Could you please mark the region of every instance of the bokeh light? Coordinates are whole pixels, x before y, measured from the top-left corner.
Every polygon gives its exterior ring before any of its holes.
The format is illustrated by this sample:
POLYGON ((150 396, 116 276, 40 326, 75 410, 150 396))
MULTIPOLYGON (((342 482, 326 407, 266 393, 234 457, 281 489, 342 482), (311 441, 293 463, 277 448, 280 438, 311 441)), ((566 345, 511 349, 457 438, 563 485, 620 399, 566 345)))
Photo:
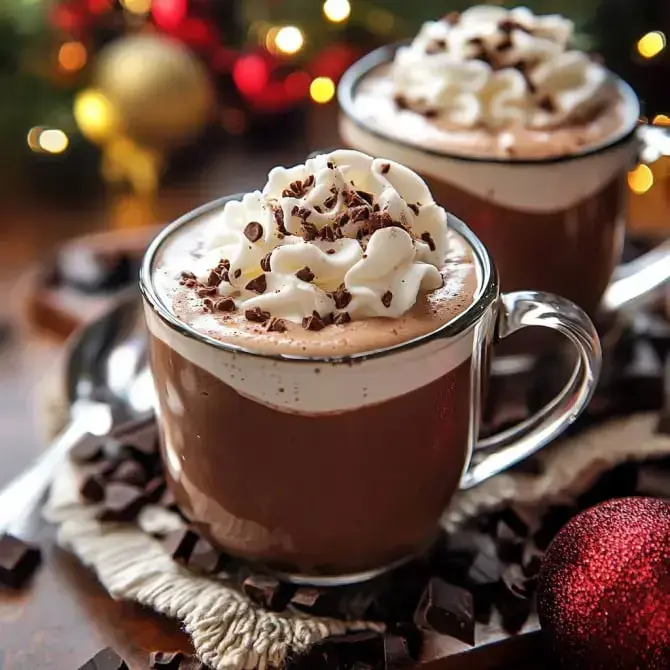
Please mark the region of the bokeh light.
POLYGON ((652 120, 653 125, 660 126, 670 126, 670 116, 663 114, 659 114, 654 117, 653 122, 652 120))
POLYGON ((157 25, 162 28, 168 30, 172 30, 176 28, 183 22, 186 17, 188 8, 187 5, 187 0, 153 0, 151 10, 152 14, 157 25))
POLYGON ((238 89, 244 94, 248 96, 256 95, 262 92, 269 80, 269 72, 268 67, 263 57, 257 54, 248 54, 240 57, 235 63, 232 73, 234 82, 238 89))
POLYGON ((274 45, 279 52, 290 55, 298 52, 302 47, 304 43, 304 37, 300 29, 295 26, 284 26, 276 31, 274 35, 274 45))
POLYGON ((351 6, 349 0, 325 0, 323 7, 323 12, 327 20, 335 23, 339 23, 345 21, 349 18, 351 11, 351 6))
POLYGON ((143 15, 147 14, 150 10, 152 5, 152 0, 120 0, 121 5, 129 12, 133 14, 143 15))
POLYGON ((664 33, 660 31, 653 31, 644 35, 637 43, 637 49, 641 56, 645 58, 650 59, 656 56, 663 51, 666 45, 666 37, 664 33))
POLYGON ((310 97, 316 102, 322 104, 328 103, 335 96, 335 85, 332 79, 328 77, 320 76, 322 77, 316 77, 311 83, 309 91, 310 93, 310 97))
POLYGON ((630 189, 636 194, 641 195, 650 190, 654 183, 654 178, 651 170, 647 165, 641 164, 628 173, 628 182, 630 189))
POLYGON ((87 50, 81 42, 73 41, 62 44, 58 53, 58 62, 61 69, 67 72, 75 72, 83 68, 87 61, 87 50))
POLYGON ((368 11, 365 22, 368 28, 375 34, 384 35, 389 33, 393 30, 395 23, 395 19, 392 13, 385 9, 375 8, 368 11))
POLYGON ((84 136, 95 142, 102 142, 107 140, 113 133, 116 127, 116 117, 112 105, 101 92, 89 89, 79 93, 75 99, 73 113, 78 126, 84 136))
POLYGON ((27 143, 31 150, 37 153, 61 154, 69 147, 69 139, 65 132, 59 129, 46 128, 42 126, 32 127, 27 136, 27 143))

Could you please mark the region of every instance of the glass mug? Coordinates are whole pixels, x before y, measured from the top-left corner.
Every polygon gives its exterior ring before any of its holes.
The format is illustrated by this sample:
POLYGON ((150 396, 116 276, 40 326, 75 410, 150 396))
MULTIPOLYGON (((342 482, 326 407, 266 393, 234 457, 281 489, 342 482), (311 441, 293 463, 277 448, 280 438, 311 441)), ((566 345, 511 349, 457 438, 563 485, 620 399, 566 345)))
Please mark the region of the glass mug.
POLYGON ((471 306, 434 332, 393 347, 348 356, 308 357, 264 354, 214 340, 178 320, 154 284, 154 268, 164 244, 177 232, 217 213, 235 195, 203 206, 164 229, 145 252, 140 281, 150 339, 151 364, 158 400, 158 413, 167 482, 185 514, 203 535, 229 554, 255 562, 295 582, 330 586, 368 579, 418 554, 435 538, 440 517, 457 489, 472 487, 533 453, 559 435, 587 405, 599 375, 601 356, 599 339, 588 316, 573 303, 551 294, 529 291, 500 294, 497 272, 485 247, 465 224, 450 215, 449 224, 472 250, 481 282, 471 306), (545 327, 566 336, 578 354, 570 381, 550 404, 529 420, 501 434, 479 441, 482 388, 489 374, 487 362, 492 346, 512 333, 531 326, 545 327))
POLYGON ((577 303, 592 317, 600 312, 611 313, 652 298, 656 289, 670 279, 670 243, 661 245, 633 263, 620 266, 628 200, 627 173, 639 155, 655 158, 668 149, 668 135, 660 128, 639 126, 640 104, 633 90, 621 79, 614 77, 623 102, 625 118, 619 131, 599 144, 576 153, 550 158, 484 158, 444 152, 410 144, 377 129, 358 113, 355 102, 356 89, 366 76, 391 62, 399 45, 391 45, 375 50, 352 65, 342 78, 338 90, 340 109, 340 135, 348 146, 372 155, 384 156, 406 165, 421 175, 427 183, 436 202, 466 221, 490 251, 500 272, 502 291, 515 291, 530 287, 559 294, 577 303), (661 150, 654 156, 654 145, 661 150))

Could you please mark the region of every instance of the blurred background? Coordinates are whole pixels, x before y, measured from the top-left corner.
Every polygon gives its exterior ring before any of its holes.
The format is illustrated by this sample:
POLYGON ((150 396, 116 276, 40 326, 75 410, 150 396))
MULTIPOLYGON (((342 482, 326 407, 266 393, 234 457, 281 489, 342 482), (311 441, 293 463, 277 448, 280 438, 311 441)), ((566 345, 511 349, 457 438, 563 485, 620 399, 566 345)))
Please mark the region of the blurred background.
MULTIPOLYGON (((312 150, 337 145, 335 89, 340 76, 353 61, 376 46, 412 36, 423 21, 479 3, 446 0, 0 0, 0 292, 0 427, 5 441, 21 444, 27 455, 38 450, 41 436, 28 400, 54 358, 54 344, 104 307, 106 297, 136 273, 137 250, 151 234, 146 227, 166 222, 216 196, 261 186, 269 167, 301 161, 312 150), (84 241, 66 242, 86 234, 84 241)), ((561 12, 576 21, 579 47, 601 54, 608 66, 631 83, 643 101, 644 121, 670 128, 670 54, 665 37, 670 34, 670 3, 661 0, 530 0, 524 3, 491 3, 511 6, 525 4, 537 13, 561 12)), ((651 167, 641 165, 630 172, 631 207, 629 228, 635 235, 659 237, 670 231, 670 159, 663 158, 651 167)), ((0 448, 0 484, 22 464, 4 457, 0 448)))

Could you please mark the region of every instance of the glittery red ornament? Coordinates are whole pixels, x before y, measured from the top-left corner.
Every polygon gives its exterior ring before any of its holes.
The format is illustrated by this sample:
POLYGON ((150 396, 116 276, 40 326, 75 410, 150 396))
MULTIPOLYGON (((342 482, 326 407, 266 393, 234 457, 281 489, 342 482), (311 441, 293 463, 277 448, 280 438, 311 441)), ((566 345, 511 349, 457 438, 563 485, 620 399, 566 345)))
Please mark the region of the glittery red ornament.
POLYGON ((670 670, 670 502, 652 498, 626 498, 612 500, 585 511, 570 521, 555 538, 546 553, 542 567, 538 592, 538 609, 543 630, 560 667, 572 670, 670 670))

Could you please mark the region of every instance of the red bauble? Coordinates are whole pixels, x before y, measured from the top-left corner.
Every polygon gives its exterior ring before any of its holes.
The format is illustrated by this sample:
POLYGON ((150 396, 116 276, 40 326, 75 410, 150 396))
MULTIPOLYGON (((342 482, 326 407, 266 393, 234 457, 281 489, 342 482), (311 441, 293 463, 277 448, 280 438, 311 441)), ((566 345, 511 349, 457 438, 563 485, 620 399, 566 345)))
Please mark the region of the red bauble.
POLYGON ((560 667, 572 670, 668 670, 670 666, 670 502, 651 498, 626 498, 609 501, 583 512, 568 523, 552 542, 543 561, 538 592, 538 609, 543 631, 551 646, 560 667))

